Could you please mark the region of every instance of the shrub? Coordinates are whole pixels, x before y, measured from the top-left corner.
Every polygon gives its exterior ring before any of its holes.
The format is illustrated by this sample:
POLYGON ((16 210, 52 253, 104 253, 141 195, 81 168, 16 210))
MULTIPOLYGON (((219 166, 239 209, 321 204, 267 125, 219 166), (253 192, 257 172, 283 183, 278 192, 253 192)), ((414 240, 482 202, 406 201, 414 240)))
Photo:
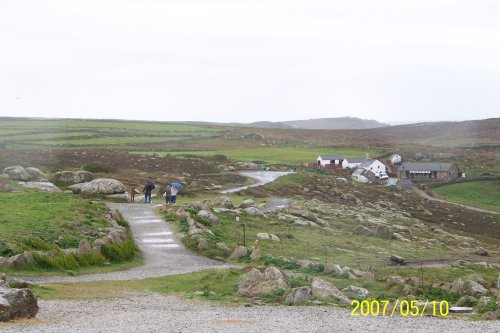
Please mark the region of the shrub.
POLYGON ((75 257, 71 254, 67 254, 61 250, 57 255, 53 256, 43 255, 34 253, 35 262, 38 267, 46 269, 58 269, 71 270, 76 269, 80 267, 79 263, 75 257))
POLYGON ((487 312, 500 310, 500 303, 498 303, 493 297, 489 302, 483 305, 479 306, 478 311, 480 313, 485 313, 487 312))
POLYGON ((56 248, 56 246, 43 240, 38 237, 32 236, 28 236, 30 237, 24 237, 21 239, 21 243, 22 243, 31 249, 37 250, 46 251, 56 248))
POLYGON ((275 258, 268 256, 267 256, 263 258, 263 261, 266 266, 275 266, 284 269, 295 269, 300 268, 295 260, 286 260, 279 258, 275 258))
POLYGON ((120 262, 128 261, 133 259, 135 255, 137 250, 135 245, 132 240, 128 240, 124 242, 119 244, 106 244, 102 246, 101 251, 102 255, 111 262, 117 263, 120 262))
POLYGON ((262 298, 262 302, 267 303, 280 303, 284 302, 286 293, 286 290, 282 289, 279 289, 271 293, 263 295, 262 298))
POLYGON ((427 300, 434 301, 446 300, 450 303, 454 304, 458 301, 460 297, 459 293, 455 292, 448 292, 440 288, 429 288, 423 292, 422 298, 427 300))

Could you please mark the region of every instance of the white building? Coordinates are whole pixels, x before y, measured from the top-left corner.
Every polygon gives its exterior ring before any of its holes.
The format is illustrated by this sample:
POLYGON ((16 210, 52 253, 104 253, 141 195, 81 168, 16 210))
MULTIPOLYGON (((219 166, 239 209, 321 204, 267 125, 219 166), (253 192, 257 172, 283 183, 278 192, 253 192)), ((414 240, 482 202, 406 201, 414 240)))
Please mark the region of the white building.
POLYGON ((338 166, 342 165, 342 161, 345 159, 342 156, 338 155, 329 156, 319 155, 317 159, 317 166, 320 167, 334 166, 338 166))
POLYGON ((385 165, 386 164, 384 164, 378 160, 364 160, 366 161, 359 166, 358 167, 359 169, 363 169, 369 171, 370 171, 378 178, 380 175, 380 173, 386 173, 387 169, 385 165))
POLYGON ((398 154, 394 154, 390 156, 390 160, 392 164, 400 163, 402 160, 401 156, 398 154))
POLYGON ((363 158, 345 158, 342 162, 342 168, 344 169, 349 168, 354 169, 361 165, 363 163, 367 161, 369 159, 363 158))

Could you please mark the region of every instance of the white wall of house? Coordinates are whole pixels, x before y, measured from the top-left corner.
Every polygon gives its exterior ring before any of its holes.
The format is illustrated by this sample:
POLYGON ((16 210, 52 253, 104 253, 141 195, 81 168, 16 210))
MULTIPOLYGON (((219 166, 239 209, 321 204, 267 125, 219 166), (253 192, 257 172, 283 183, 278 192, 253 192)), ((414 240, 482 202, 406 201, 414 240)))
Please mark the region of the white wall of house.
POLYGON ((369 166, 365 167, 366 170, 370 170, 372 172, 378 177, 380 173, 384 172, 385 174, 386 170, 386 166, 383 163, 378 160, 374 160, 369 166))
POLYGON ((344 169, 349 168, 354 169, 358 167, 358 166, 362 164, 363 163, 353 163, 348 161, 348 159, 344 159, 342 163, 342 168, 344 169))
POLYGON ((319 163, 319 165, 323 166, 330 165, 331 163, 331 161, 329 160, 323 160, 320 155, 317 160, 319 163))
POLYGON ((401 156, 397 154, 393 154, 391 157, 391 163, 395 164, 396 163, 400 163, 402 159, 401 160, 401 156))

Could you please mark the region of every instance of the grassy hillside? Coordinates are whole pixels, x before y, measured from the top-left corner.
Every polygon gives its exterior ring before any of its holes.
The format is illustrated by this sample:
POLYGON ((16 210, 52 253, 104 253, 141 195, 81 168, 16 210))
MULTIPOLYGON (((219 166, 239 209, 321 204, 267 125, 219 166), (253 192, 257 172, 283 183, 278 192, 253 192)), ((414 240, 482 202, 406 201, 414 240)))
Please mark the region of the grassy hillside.
POLYGON ((477 181, 473 182, 469 182, 452 184, 443 186, 433 189, 433 191, 441 197, 454 202, 500 212, 500 181, 477 181))

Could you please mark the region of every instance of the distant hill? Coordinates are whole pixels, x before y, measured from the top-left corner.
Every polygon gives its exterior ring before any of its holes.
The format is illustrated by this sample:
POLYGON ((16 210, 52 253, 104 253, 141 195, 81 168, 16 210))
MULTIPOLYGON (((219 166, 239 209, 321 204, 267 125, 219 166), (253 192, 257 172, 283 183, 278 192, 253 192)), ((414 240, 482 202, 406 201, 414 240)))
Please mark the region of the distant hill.
POLYGON ((354 129, 366 129, 386 127, 391 125, 372 120, 369 120, 352 117, 339 117, 337 118, 322 118, 303 120, 299 120, 276 122, 262 121, 244 124, 238 123, 232 123, 228 125, 242 127, 269 128, 285 128, 308 129, 322 129, 331 130, 354 129))

